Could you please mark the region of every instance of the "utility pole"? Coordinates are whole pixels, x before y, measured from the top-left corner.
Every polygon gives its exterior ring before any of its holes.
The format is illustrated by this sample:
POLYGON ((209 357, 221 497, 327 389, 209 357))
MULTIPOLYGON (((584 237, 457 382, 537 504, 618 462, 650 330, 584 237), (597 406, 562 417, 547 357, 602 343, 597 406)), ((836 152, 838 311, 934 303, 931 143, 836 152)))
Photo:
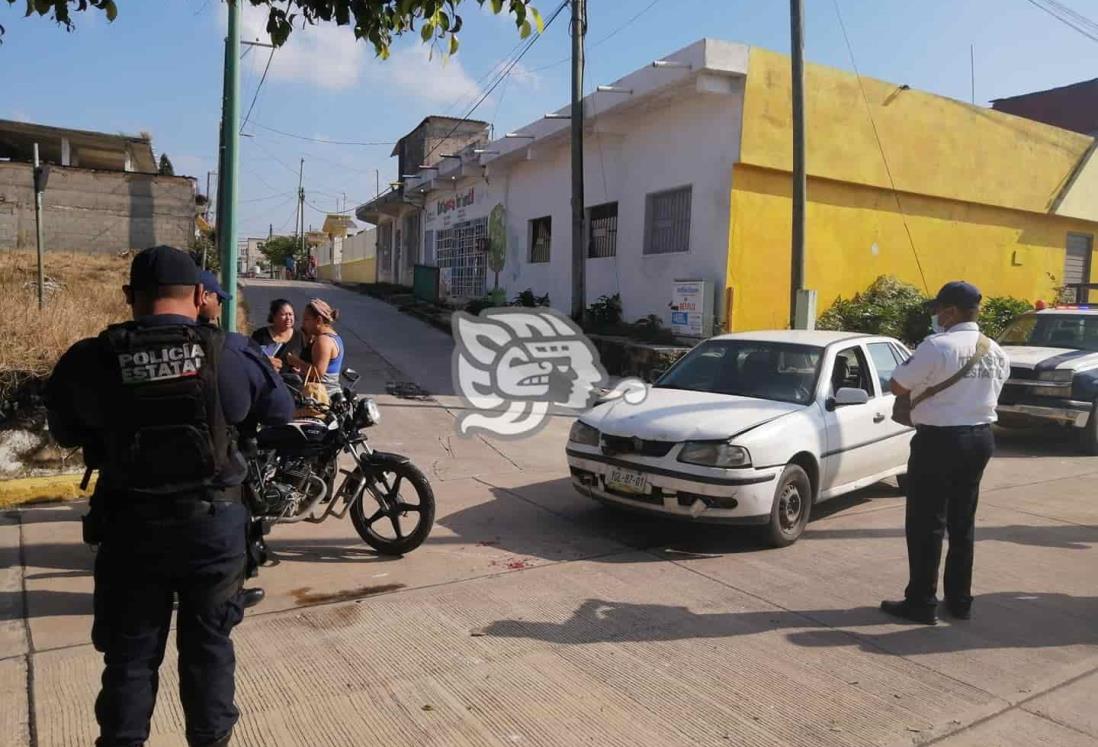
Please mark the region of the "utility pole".
POLYGON ((236 330, 238 256, 236 211, 238 191, 240 108, 240 81, 238 61, 240 42, 240 5, 243 0, 227 0, 228 12, 228 30, 225 46, 221 146, 219 177, 219 209, 217 234, 221 264, 222 283, 230 295, 223 307, 221 326, 228 331, 236 330))
POLYGON ((33 178, 35 197, 35 218, 37 262, 37 293, 39 310, 44 309, 44 252, 42 214, 42 196, 44 189, 44 171, 40 163, 38 142, 35 142, 33 146, 34 167, 33 178))
POLYGON ((585 308, 585 272, 586 248, 584 238, 585 213, 584 208, 583 135, 584 118, 583 97, 584 41, 586 31, 586 0, 571 0, 572 68, 571 131, 572 227, 572 291, 571 316, 578 321, 582 319, 585 308))
POLYGON ((304 258, 305 236, 305 221, 304 204, 303 173, 303 167, 304 159, 301 158, 299 166, 299 191, 298 189, 299 203, 300 224, 299 239, 300 245, 299 252, 299 256, 304 258))
POLYGON ((375 191, 375 198, 380 195, 380 169, 375 169, 375 180, 376 184, 375 191))
POLYGON ((805 289, 806 170, 805 112, 804 95, 804 42, 803 31, 804 13, 802 0, 790 0, 791 26, 791 56, 793 141, 792 145, 793 161, 790 322, 792 329, 810 329, 814 328, 815 312, 814 293, 805 289))
POLYGON ((206 204, 204 214, 204 219, 208 225, 210 210, 210 196, 211 178, 212 172, 207 171, 206 188, 206 204))

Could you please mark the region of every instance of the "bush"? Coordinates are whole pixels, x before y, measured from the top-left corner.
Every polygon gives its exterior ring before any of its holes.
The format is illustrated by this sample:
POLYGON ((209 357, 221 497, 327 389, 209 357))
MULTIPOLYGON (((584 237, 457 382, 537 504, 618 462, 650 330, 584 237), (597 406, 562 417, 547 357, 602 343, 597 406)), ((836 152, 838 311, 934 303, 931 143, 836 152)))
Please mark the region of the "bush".
POLYGON ((895 337, 910 345, 915 345, 930 332, 930 316, 925 310, 926 296, 916 287, 890 276, 880 276, 867 289, 848 300, 841 297, 819 317, 816 328, 826 330, 843 330, 895 337))
POLYGON ((620 324, 622 320, 622 308, 620 294, 616 293, 612 296, 602 295, 587 308, 585 316, 590 326, 595 330, 613 328, 620 324))
POLYGON ((1034 308, 1032 304, 1027 301, 1011 297, 994 297, 983 300, 979 320, 981 331, 990 338, 995 339, 999 337, 1013 318, 1034 308))
POLYGON ((671 330, 664 327, 662 319, 657 314, 651 314, 631 324, 633 332, 631 336, 645 342, 670 344, 674 341, 674 336, 671 330))
POLYGON ((491 291, 485 296, 471 300, 465 305, 464 310, 469 313, 475 315, 479 315, 481 311, 487 308, 493 308, 506 305, 506 298, 505 293, 502 289, 496 288, 491 291))
POLYGON ((510 303, 511 306, 532 307, 546 307, 550 305, 550 299, 548 294, 541 296, 536 296, 532 290, 528 288, 514 297, 510 303))

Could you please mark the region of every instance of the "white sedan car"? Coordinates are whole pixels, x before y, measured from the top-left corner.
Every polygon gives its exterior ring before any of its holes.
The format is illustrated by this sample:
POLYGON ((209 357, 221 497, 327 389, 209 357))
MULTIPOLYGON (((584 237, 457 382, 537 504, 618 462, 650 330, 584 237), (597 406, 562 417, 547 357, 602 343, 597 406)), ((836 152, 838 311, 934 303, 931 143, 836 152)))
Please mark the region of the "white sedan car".
POLYGON ((621 398, 599 404, 581 416, 572 427, 566 452, 574 486, 583 494, 604 503, 687 519, 761 526, 773 546, 791 545, 804 530, 813 504, 895 476, 903 482, 912 430, 891 420, 893 397, 887 389, 892 373, 911 353, 895 339, 843 332, 771 331, 723 335, 700 343, 657 380, 642 403, 632 404, 621 398))

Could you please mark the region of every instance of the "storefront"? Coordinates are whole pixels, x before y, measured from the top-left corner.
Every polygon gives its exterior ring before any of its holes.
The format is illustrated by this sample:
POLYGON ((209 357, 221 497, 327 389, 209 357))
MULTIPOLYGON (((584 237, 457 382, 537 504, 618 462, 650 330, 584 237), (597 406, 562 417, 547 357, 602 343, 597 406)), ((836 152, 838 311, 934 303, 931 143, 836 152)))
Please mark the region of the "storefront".
POLYGON ((488 217, 496 201, 492 197, 492 191, 486 180, 480 177, 462 177, 457 175, 462 170, 460 164, 452 178, 445 172, 432 182, 443 183, 446 187, 426 192, 425 207, 424 264, 439 266, 441 291, 445 296, 459 298, 474 298, 482 296, 489 290, 488 253, 488 217))

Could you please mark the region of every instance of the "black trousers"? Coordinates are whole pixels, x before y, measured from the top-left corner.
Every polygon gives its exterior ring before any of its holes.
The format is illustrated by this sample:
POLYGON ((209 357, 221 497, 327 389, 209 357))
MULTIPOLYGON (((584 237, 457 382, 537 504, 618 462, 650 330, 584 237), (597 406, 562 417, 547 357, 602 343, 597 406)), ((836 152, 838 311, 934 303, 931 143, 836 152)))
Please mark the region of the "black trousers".
POLYGON ((943 539, 947 529, 949 542, 944 575, 944 595, 951 604, 966 608, 972 604, 971 585, 974 549, 975 516, 981 478, 994 449, 994 440, 990 425, 941 428, 920 426, 912 440, 908 469, 908 482, 905 525, 909 564, 909 583, 905 592, 906 599, 913 605, 932 607, 937 605, 938 575, 943 539))
POLYGON ((174 597, 178 597, 177 635, 179 687, 189 745, 208 745, 229 734, 240 715, 234 704, 235 655, 229 633, 244 615, 240 595, 244 571, 247 510, 239 503, 213 503, 198 511, 173 512, 166 518, 137 517, 119 508, 104 519, 104 532, 95 564, 93 644, 104 655, 105 667, 95 709, 100 728, 99 747, 134 746, 145 744, 159 686, 158 671, 164 655, 170 626, 174 597))

